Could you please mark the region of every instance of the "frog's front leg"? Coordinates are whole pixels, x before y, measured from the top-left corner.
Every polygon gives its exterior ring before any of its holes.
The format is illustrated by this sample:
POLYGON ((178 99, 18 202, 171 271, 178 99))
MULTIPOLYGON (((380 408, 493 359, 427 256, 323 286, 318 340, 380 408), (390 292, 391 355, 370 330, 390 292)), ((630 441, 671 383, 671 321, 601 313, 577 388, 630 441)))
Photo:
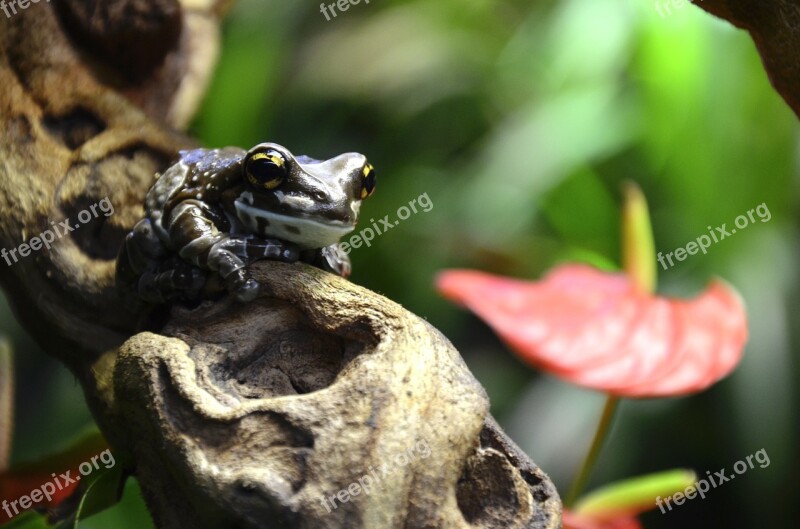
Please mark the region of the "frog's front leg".
POLYGON ((297 249, 281 241, 262 239, 250 234, 246 235, 231 234, 221 231, 219 225, 225 222, 222 213, 214 210, 211 206, 195 200, 186 200, 177 205, 170 214, 169 231, 170 242, 176 247, 181 258, 201 268, 219 273, 228 291, 234 294, 239 301, 249 301, 255 298, 259 290, 259 284, 249 276, 245 266, 258 259, 268 259, 294 262, 300 257, 297 249))

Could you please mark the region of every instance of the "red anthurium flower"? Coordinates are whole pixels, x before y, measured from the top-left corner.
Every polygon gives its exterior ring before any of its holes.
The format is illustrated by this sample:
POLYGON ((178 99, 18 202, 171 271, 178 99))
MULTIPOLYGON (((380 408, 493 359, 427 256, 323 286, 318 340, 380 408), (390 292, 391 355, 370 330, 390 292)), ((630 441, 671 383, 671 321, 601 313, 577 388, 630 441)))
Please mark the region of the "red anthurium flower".
MULTIPOLYGON (((38 474, 32 473, 8 473, 0 474, 0 498, 7 499, 6 509, 0 510, 0 526, 31 509, 40 509, 49 510, 57 507, 77 491, 79 483, 66 484, 60 489, 56 485, 51 473, 42 472, 38 474), (54 484, 48 487, 48 491, 53 490, 49 495, 50 499, 45 498, 40 487, 50 483, 54 484), (31 504, 30 496, 33 491, 40 496, 39 501, 31 504), (19 502, 20 498, 26 498, 29 503, 25 509, 19 502)), ((78 475, 78 466, 70 470, 71 477, 78 475)), ((66 470, 62 469, 56 473, 57 477, 66 470)))
POLYGON ((562 522, 564 529, 642 529, 642 525, 635 517, 625 516, 624 515, 611 519, 597 519, 590 516, 577 514, 565 509, 562 514, 562 522))
POLYGON ((93 432, 82 437, 64 451, 47 456, 35 462, 20 465, 12 469, 0 472, 0 501, 6 500, 0 512, 0 526, 30 510, 50 511, 55 509, 80 490, 81 478, 80 466, 93 463, 97 465, 97 455, 109 448, 101 434, 93 432))
POLYGON ((570 264, 557 267, 540 282, 521 281, 474 271, 447 270, 438 276, 437 287, 444 296, 464 305, 486 321, 522 359, 563 379, 581 386, 625 397, 660 397, 687 394, 703 390, 731 372, 741 359, 747 336, 746 317, 742 301, 733 289, 721 281, 715 281, 699 296, 690 300, 673 299, 652 295, 637 287, 626 274, 604 272, 586 265, 570 264))

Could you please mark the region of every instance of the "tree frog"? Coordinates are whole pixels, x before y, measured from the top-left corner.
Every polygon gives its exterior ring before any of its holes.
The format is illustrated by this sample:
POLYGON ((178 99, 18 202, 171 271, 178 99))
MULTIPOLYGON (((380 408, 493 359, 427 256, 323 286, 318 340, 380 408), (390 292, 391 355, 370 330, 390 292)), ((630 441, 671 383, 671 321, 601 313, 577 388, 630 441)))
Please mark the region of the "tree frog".
POLYGON ((339 239, 355 228, 361 203, 375 191, 376 171, 363 155, 349 152, 324 161, 294 154, 277 143, 262 143, 246 151, 235 147, 181 151, 178 161, 158 177, 145 199, 145 215, 127 236, 117 259, 117 282, 124 288, 133 288, 140 298, 152 302, 201 298, 212 284, 221 280, 228 292, 244 302, 254 299, 259 291, 259 284, 249 276, 247 265, 260 258, 290 262, 301 260, 347 277, 351 269, 349 258, 339 248, 339 239))

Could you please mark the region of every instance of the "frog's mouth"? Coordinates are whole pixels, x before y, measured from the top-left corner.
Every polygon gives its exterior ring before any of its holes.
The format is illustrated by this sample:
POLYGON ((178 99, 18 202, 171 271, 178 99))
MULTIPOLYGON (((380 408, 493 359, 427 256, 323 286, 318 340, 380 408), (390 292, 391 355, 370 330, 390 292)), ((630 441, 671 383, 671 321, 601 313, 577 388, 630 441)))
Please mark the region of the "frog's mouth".
POLYGON ((313 219, 279 214, 254 207, 237 199, 234 203, 239 219, 250 232, 291 242, 309 249, 321 248, 338 243, 341 237, 354 230, 355 225, 337 221, 313 219))

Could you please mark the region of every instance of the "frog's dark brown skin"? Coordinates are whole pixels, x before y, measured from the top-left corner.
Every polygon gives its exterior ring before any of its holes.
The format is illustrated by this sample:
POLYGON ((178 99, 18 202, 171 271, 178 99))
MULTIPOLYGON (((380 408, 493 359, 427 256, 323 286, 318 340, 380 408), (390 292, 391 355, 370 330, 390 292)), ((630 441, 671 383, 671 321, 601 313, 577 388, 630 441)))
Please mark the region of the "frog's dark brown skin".
MULTIPOLYGON (((209 303, 195 311, 175 311, 161 334, 136 334, 138 314, 122 303, 114 283, 114 258, 122 240, 144 213, 142 203, 155 173, 166 170, 179 150, 197 147, 196 142, 172 130, 186 125, 208 77, 215 44, 216 16, 224 2, 186 10, 176 0, 107 1, 63 0, 35 4, 10 20, 0 15, 0 245, 16 248, 50 220, 61 220, 108 196, 117 212, 91 230, 75 232, 52 252, 42 252, 11 267, 0 266, 0 280, 21 322, 49 353, 66 364, 81 383, 94 416, 117 451, 133 453, 143 493, 159 529, 262 527, 264 520, 283 520, 293 528, 451 527, 464 518, 483 529, 514 527, 557 528, 560 520, 559 498, 548 478, 510 442, 488 414, 486 398, 453 349, 436 330, 383 297, 309 266, 253 263, 252 272, 268 291, 251 304, 209 303), (397 480, 328 514, 314 492, 341 490, 392 451, 390 446, 409 446, 428 433, 445 440, 420 467, 410 467, 397 480), (368 525, 381 515, 391 518, 390 524, 368 525), (120 50, 121 41, 140 44, 120 50), (209 472, 210 463, 223 473, 209 472), (146 10, 147 18, 131 15, 146 10)), ((796 110, 800 85, 798 13, 790 0, 706 0, 695 4, 733 20, 753 33, 776 85, 796 110)))
POLYGON ((240 301, 252 301, 258 295, 259 285, 247 274, 247 266, 256 260, 265 259, 295 262, 303 256, 303 260, 346 277, 350 274, 350 260, 339 248, 339 238, 355 228, 361 202, 375 191, 375 171, 361 154, 348 153, 326 161, 292 155, 284 146, 264 142, 247 151, 237 148, 182 150, 178 161, 158 177, 145 199, 145 215, 126 238, 117 262, 117 280, 120 287, 134 290, 143 300, 158 303, 173 299, 198 300, 207 295, 207 273, 219 274, 226 288, 240 301))

